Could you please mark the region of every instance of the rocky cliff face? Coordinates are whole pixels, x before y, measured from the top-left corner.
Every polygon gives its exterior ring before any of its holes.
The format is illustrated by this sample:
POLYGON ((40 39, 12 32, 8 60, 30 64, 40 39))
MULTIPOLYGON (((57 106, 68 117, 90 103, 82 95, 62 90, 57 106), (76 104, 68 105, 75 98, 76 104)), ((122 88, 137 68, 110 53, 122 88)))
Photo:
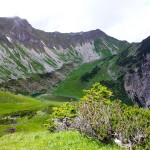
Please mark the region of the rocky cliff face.
POLYGON ((49 33, 35 29, 24 19, 17 17, 12 18, 0 18, 0 83, 5 82, 9 80, 15 80, 19 78, 25 78, 23 79, 29 78, 34 74, 44 74, 52 72, 62 68, 63 65, 68 64, 74 64, 78 65, 83 63, 87 63, 94 60, 99 59, 105 58, 112 55, 116 54, 125 49, 128 45, 130 44, 124 41, 120 41, 107 35, 100 30, 95 30, 87 32, 71 33, 61 33, 57 32, 49 33))
POLYGON ((130 68, 130 71, 125 74, 124 81, 124 86, 126 91, 133 101, 138 103, 140 107, 146 107, 146 108, 150 106, 150 37, 148 37, 139 44, 140 45, 136 52, 132 57, 131 56, 128 58, 132 58, 129 60, 128 64, 129 62, 133 62, 129 64, 131 64, 132 70, 130 68))
POLYGON ((125 88, 125 90, 128 95, 132 100, 132 101, 137 103, 139 106, 144 107, 149 107, 150 103, 150 37, 148 37, 141 42, 139 43, 132 43, 129 47, 119 54, 107 60, 106 62, 99 66, 103 71, 99 73, 104 72, 105 74, 104 73, 105 78, 103 78, 101 74, 99 74, 107 84, 111 89, 113 85, 110 84, 112 79, 112 83, 123 83, 124 89, 122 86, 123 92, 125 88))
POLYGON ((125 89, 126 91, 133 101, 139 104, 139 106, 143 107, 147 107, 146 108, 150 106, 150 54, 147 54, 145 60, 145 62, 140 66, 142 67, 136 68, 131 74, 131 72, 126 73, 124 78, 125 84, 124 82, 125 89))

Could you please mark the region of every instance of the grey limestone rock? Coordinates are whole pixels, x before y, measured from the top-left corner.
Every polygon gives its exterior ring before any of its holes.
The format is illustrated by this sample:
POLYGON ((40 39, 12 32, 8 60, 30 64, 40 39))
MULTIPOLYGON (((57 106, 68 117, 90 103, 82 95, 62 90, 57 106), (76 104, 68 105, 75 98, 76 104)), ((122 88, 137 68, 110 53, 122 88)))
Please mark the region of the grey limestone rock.
POLYGON ((124 84, 125 89, 129 96, 134 102, 138 103, 139 106, 147 108, 150 106, 150 54, 147 54, 146 57, 146 61, 142 64, 140 68, 137 68, 133 71, 135 72, 129 73, 129 72, 125 74, 124 81, 125 81, 124 84))

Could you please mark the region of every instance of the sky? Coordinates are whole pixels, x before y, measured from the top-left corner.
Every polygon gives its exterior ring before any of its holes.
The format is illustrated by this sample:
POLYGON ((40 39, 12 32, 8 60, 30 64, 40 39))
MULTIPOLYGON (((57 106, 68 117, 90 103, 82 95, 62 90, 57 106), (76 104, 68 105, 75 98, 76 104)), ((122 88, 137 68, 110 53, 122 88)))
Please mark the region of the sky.
POLYGON ((92 30, 99 29, 103 31, 107 34, 120 40, 126 40, 129 42, 139 42, 146 38, 146 37, 150 36, 150 0, 0 0, 1 7, 0 10, 0 17, 11 17, 18 16, 22 18, 27 19, 30 24, 35 28, 43 30, 49 32, 59 31, 60 32, 74 32, 87 31, 92 30))

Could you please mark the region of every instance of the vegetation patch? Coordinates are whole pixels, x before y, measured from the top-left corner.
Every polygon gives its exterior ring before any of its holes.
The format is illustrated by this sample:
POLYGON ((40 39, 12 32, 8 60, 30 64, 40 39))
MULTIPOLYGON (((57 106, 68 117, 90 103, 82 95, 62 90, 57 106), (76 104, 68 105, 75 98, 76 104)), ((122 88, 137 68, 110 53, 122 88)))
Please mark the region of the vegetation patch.
POLYGON ((72 97, 78 99, 82 97, 83 95, 83 89, 86 89, 90 87, 92 83, 81 82, 80 80, 83 75, 87 72, 91 72, 94 67, 96 67, 96 66, 99 62, 99 60, 95 60, 97 61, 94 61, 90 63, 81 65, 80 67, 73 71, 69 73, 66 77, 64 81, 63 81, 59 84, 58 85, 52 92, 53 95, 59 96, 63 96, 72 97))
POLYGON ((110 89, 113 93, 112 97, 111 95, 111 100, 115 100, 118 99, 120 100, 125 104, 130 106, 134 104, 133 103, 129 97, 128 96, 126 92, 125 92, 123 80, 122 78, 118 78, 116 81, 110 80, 102 80, 100 83, 105 86, 109 88, 109 91, 110 89))
POLYGON ((36 100, 32 98, 19 95, 19 96, 6 92, 0 92, 0 102, 1 108, 0 115, 8 114, 10 113, 19 111, 28 109, 29 110, 33 110, 37 108, 45 106, 46 104, 40 101, 36 100))
POLYGON ((84 90, 85 94, 81 101, 77 105, 71 105, 73 106, 67 104, 62 107, 54 108, 51 118, 49 122, 50 131, 61 130, 68 130, 72 129, 77 130, 82 134, 88 137, 91 137, 104 143, 111 143, 113 140, 118 146, 132 149, 143 149, 148 150, 150 146, 149 144, 150 134, 150 129, 149 131, 150 123, 150 109, 145 110, 136 106, 128 106, 122 103, 118 100, 111 101, 112 92, 107 89, 107 87, 103 86, 98 83, 95 83, 90 90, 84 90))
POLYGON ((0 138, 0 148, 1 150, 10 149, 18 150, 22 149, 27 150, 31 149, 42 150, 85 150, 109 150, 107 149, 116 150, 121 150, 121 148, 119 148, 116 146, 112 144, 105 145, 102 143, 98 143, 100 142, 90 139, 89 139, 81 135, 79 132, 75 131, 70 131, 54 133, 50 134, 49 132, 43 131, 45 132, 41 132, 35 133, 36 132, 30 133, 21 133, 9 134, 4 136, 0 138))

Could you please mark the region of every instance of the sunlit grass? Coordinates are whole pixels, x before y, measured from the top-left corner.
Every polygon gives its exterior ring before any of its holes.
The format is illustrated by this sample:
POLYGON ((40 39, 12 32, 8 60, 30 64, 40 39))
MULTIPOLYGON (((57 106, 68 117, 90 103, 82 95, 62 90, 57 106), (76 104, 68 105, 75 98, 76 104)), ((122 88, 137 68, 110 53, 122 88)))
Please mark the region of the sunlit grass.
POLYGON ((18 133, 6 135, 0 138, 0 150, 7 150, 11 149, 16 150, 59 150, 117 150, 121 149, 112 144, 113 145, 105 145, 97 141, 90 139, 84 137, 76 131, 67 131, 55 133, 50 134, 48 131, 43 131, 45 132, 31 133, 25 133, 27 132, 22 133, 18 133))
POLYGON ((20 95, 16 95, 6 92, 0 92, 0 115, 8 114, 11 113, 19 111, 28 110, 36 110, 40 109, 44 107, 51 106, 57 106, 62 104, 61 102, 57 102, 54 100, 55 101, 50 100, 52 101, 42 101, 32 98, 20 95))
POLYGON ((33 98, 27 97, 20 95, 16 95, 6 92, 0 92, 0 118, 4 116, 22 116, 16 118, 17 123, 15 124, 9 124, 11 123, 5 124, 6 125, 0 123, 0 136, 7 134, 7 132, 6 132, 8 129, 15 128, 17 132, 34 132, 46 130, 46 129, 43 128, 43 125, 49 117, 49 113, 51 113, 51 110, 53 106, 58 106, 62 104, 61 102, 49 101, 44 101, 46 100, 41 101, 33 98), (42 117, 37 115, 38 110, 46 114, 43 116, 42 117), (32 117, 29 116, 31 115, 32 117), (33 112, 33 116, 32 114, 33 112))
POLYGON ((18 111, 25 110, 30 110, 35 109, 46 106, 47 104, 40 101, 32 98, 19 95, 20 96, 16 95, 6 92, 0 92, 0 115, 2 115, 18 111))

